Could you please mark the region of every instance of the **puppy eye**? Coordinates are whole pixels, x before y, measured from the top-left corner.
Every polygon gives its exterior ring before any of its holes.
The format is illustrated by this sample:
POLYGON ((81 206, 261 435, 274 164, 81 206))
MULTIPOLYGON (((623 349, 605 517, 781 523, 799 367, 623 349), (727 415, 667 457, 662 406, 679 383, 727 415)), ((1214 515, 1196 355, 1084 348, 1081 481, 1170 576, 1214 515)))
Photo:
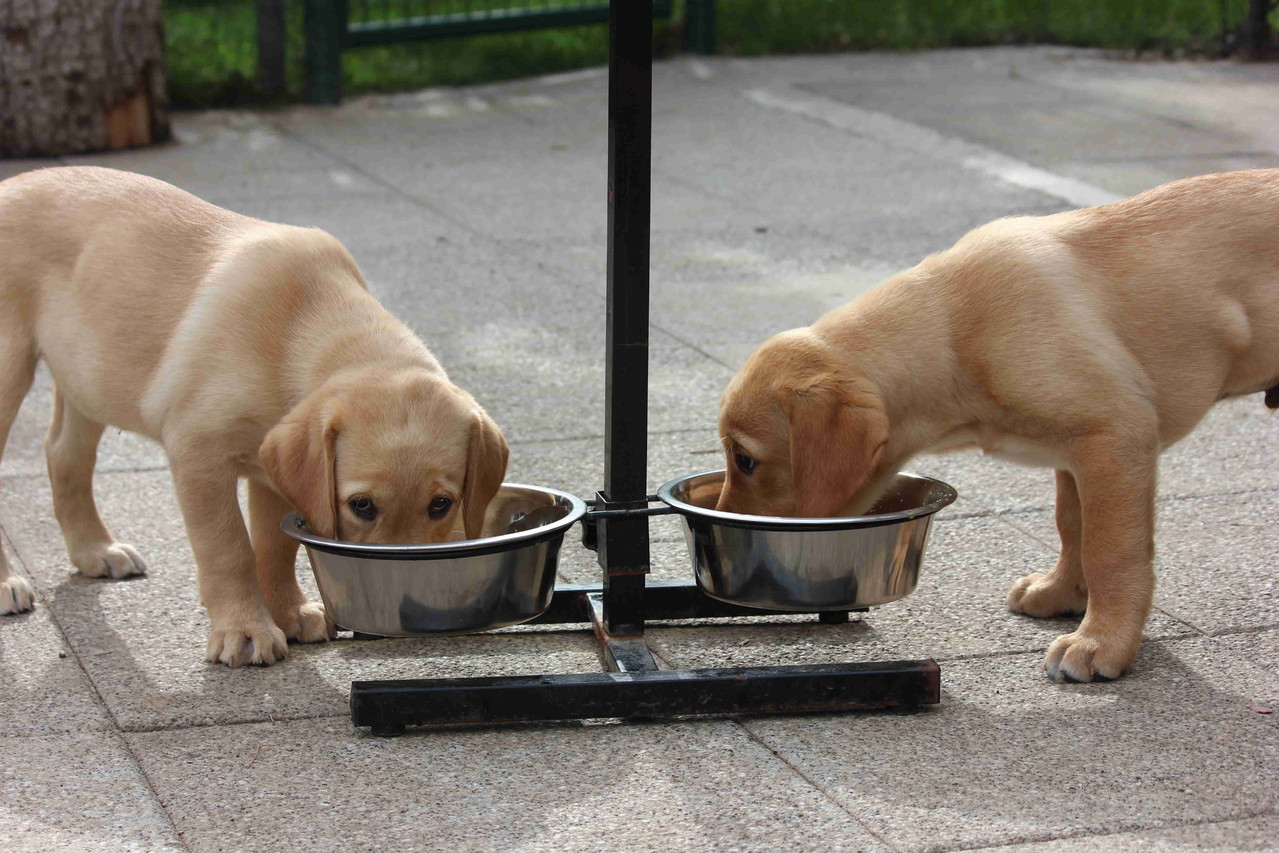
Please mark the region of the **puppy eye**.
POLYGON ((429 517, 437 519, 446 515, 454 503, 451 498, 440 496, 433 499, 428 508, 429 517))
POLYGON ((748 475, 752 473, 756 466, 756 460, 740 452, 734 455, 734 462, 739 471, 748 475))
POLYGON ((361 496, 353 498, 348 501, 348 505, 352 511, 360 518, 371 521, 376 517, 377 509, 373 502, 370 498, 361 496))

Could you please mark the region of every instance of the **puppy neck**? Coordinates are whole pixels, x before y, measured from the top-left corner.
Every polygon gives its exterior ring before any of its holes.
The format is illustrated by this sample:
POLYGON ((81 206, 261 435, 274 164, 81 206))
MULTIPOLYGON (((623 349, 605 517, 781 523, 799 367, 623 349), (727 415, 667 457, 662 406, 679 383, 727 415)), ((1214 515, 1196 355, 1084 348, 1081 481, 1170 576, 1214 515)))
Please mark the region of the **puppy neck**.
POLYGON ((964 424, 969 418, 962 405, 964 376, 957 368, 954 338, 946 313, 933 297, 929 271, 917 267, 901 273, 846 306, 828 313, 812 327, 815 334, 827 343, 843 374, 858 376, 875 389, 890 426, 890 442, 883 456, 887 468, 902 464, 964 424))
POLYGON ((313 312, 297 325, 291 341, 293 353, 290 383, 299 397, 310 393, 340 374, 351 376, 368 372, 406 369, 431 374, 446 382, 447 374, 434 356, 409 329, 393 317, 368 293, 360 289, 338 303, 323 306, 323 310, 313 312))

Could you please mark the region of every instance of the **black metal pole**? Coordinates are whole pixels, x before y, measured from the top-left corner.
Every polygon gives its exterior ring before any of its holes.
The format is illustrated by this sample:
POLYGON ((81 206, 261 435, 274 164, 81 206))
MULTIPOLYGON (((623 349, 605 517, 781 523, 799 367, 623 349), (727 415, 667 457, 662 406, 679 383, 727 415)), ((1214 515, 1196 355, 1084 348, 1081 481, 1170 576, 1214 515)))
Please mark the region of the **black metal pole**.
MULTIPOLYGON (((606 458, 603 497, 611 507, 645 506, 647 470, 649 247, 651 173, 652 3, 635 0, 611 0, 609 28, 610 46, 609 96, 607 314, 605 421, 606 458)), ((603 569, 606 630, 618 637, 643 633, 643 586, 649 567, 648 521, 645 517, 600 519, 598 556, 603 569)))
POLYGON ((258 0, 257 7, 258 82, 263 94, 272 99, 283 96, 286 88, 286 55, 287 21, 285 0, 258 0))

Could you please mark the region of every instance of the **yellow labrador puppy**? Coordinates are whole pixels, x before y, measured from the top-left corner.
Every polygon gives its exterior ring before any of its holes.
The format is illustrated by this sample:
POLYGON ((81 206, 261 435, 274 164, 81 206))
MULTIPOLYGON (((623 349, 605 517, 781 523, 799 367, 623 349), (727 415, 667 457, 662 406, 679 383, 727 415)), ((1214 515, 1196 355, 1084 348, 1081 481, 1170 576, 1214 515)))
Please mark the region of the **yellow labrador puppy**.
MULTIPOLYGON (((99 517, 90 488, 96 448, 105 424, 133 431, 163 443, 196 561, 200 597, 212 623, 206 659, 232 665, 273 663, 287 655, 286 640, 323 641, 334 634, 321 604, 306 601, 293 571, 297 544, 278 527, 291 505, 322 535, 366 542, 429 542, 447 539, 456 524, 474 538, 506 471, 508 448, 501 432, 471 396, 453 384, 427 348, 372 297, 353 259, 337 240, 323 231, 270 223, 233 214, 159 181, 121 171, 72 167, 31 171, 0 183, 0 450, 42 358, 57 384, 46 448, 54 506, 73 563, 84 576, 116 578, 144 573, 146 566, 133 547, 115 541, 99 517), (248 479, 249 530, 237 501, 237 479, 248 479)), ((30 609, 32 591, 0 553, 0 614, 30 609)))
POLYGON ((1046 669, 1053 678, 1081 681, 1118 677, 1137 654, 1154 589, 1153 540, 1157 455, 1193 429, 1212 405, 1225 397, 1265 391, 1267 406, 1279 408, 1279 169, 1188 178, 1107 206, 1042 217, 1002 219, 970 232, 951 249, 928 258, 805 328, 781 333, 760 346, 730 383, 721 401, 720 430, 726 448, 728 474, 717 508, 733 512, 790 516, 827 516, 865 512, 888 479, 915 454, 968 447, 1056 469, 1056 517, 1063 548, 1054 569, 1018 579, 1008 595, 1010 609, 1037 617, 1083 612, 1078 630, 1057 639, 1047 652, 1046 669))

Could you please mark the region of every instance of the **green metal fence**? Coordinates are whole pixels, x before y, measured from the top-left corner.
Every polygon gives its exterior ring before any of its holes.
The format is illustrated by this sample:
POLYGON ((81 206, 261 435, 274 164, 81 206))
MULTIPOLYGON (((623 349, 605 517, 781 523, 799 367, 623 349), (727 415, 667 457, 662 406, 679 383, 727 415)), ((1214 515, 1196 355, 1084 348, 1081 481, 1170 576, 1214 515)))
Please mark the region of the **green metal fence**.
MULTIPOLYGON (((314 104, 334 104, 340 101, 342 72, 341 57, 345 49, 404 42, 606 23, 610 17, 608 0, 534 0, 519 6, 511 0, 306 0, 305 13, 306 43, 306 102, 314 104)), ((688 47, 695 52, 714 53, 714 0, 685 0, 685 12, 690 24, 688 47)), ((654 19, 670 18, 673 13, 673 0, 652 0, 654 19)))
MULTIPOLYGON (((301 100, 307 90, 307 54, 328 79, 311 87, 313 96, 338 91, 402 90, 435 85, 465 85, 607 63, 606 27, 560 25, 605 20, 606 0, 348 0, 340 8, 334 0, 163 0, 170 88, 177 107, 227 106, 301 100), (308 2, 328 16, 328 43, 308 45, 305 23, 308 2), (510 30, 531 22, 556 28, 510 30), (424 36, 430 41, 400 42, 403 35, 424 36), (275 16, 273 36, 271 19, 262 30, 263 10, 275 16)), ((665 53, 682 50, 748 55, 863 49, 918 49, 942 46, 1049 42, 1171 54, 1181 51, 1211 55, 1239 51, 1249 8, 1265 0, 717 0, 673 0, 658 0, 665 17, 655 28, 655 49, 665 53)), ((1271 13, 1271 29, 1279 28, 1278 13, 1271 13)))

